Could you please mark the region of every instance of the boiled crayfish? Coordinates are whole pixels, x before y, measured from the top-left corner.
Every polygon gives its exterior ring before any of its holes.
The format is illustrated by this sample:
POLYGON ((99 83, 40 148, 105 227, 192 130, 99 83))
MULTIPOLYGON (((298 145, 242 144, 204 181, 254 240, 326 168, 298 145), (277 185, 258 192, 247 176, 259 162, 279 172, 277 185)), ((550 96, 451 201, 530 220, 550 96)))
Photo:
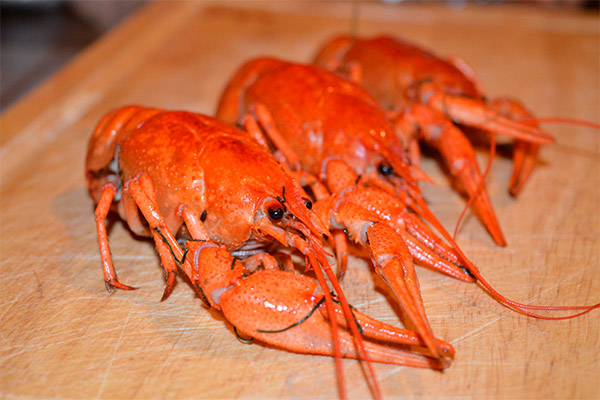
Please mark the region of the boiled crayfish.
MULTIPOLYGON (((390 260, 382 254, 370 233, 370 226, 390 225, 400 235, 402 240, 388 240, 397 255, 405 245, 413 258, 436 270, 462 280, 480 282, 494 298, 509 307, 526 315, 549 319, 569 318, 573 317, 544 317, 525 310, 582 310, 578 315, 599 307, 600 305, 567 307, 525 305, 503 297, 484 279, 476 266, 466 257, 452 238, 427 207, 415 182, 414 174, 419 173, 409 165, 407 157, 391 123, 373 98, 357 85, 333 73, 314 66, 291 63, 271 58, 260 58, 248 62, 236 72, 222 95, 216 116, 226 122, 242 124, 265 147, 272 146, 303 185, 309 186, 319 205, 328 202, 333 205, 323 210, 316 208, 324 221, 331 221, 331 227, 345 230, 350 238, 370 249, 375 270, 390 287, 401 304, 434 354, 433 336, 422 307, 417 291, 404 283, 406 278, 418 287, 409 256, 404 257, 394 270, 384 265, 390 260), (446 244, 429 230, 419 217, 434 225, 451 246, 446 244)), ((335 242, 341 262, 346 251, 344 237, 342 233, 335 242)))
POLYGON ((351 234, 371 242, 378 266, 385 269, 393 268, 408 274, 406 290, 420 298, 413 270, 398 263, 404 253, 397 254, 394 239, 397 234, 386 225, 352 216, 353 209, 323 202, 313 205, 304 191, 272 156, 268 150, 243 131, 199 114, 130 106, 114 110, 102 119, 90 140, 86 163, 86 174, 90 194, 96 204, 96 225, 106 288, 133 289, 118 280, 112 263, 105 223, 109 211, 117 211, 135 234, 153 237, 167 278, 163 300, 171 292, 178 265, 208 305, 222 311, 228 321, 242 334, 282 348, 302 353, 335 356, 339 370, 341 356, 366 360, 442 370, 449 365, 454 351, 448 343, 384 324, 350 309, 334 274, 328 266, 321 243, 322 236, 330 236, 329 229, 312 209, 334 208, 329 213, 342 221, 353 220, 347 227, 351 234), (300 251, 312 269, 320 285, 310 276, 297 271, 289 257, 280 260, 265 249, 274 243, 300 251), (416 346, 414 351, 391 347, 394 343, 416 346), (330 294, 323 271, 335 290, 335 296, 330 294), (185 251, 178 244, 185 243, 185 251))
POLYGON ((509 186, 510 194, 517 195, 533 169, 540 145, 554 143, 552 135, 538 128, 535 121, 527 109, 516 100, 503 98, 492 101, 486 100, 482 86, 477 80, 473 71, 466 62, 457 57, 444 60, 418 47, 403 41, 386 37, 362 39, 343 36, 334 39, 324 45, 316 57, 315 64, 348 76, 372 94, 384 108, 388 110, 399 127, 398 131, 410 153, 413 164, 418 165, 419 153, 418 140, 425 142, 439 151, 450 173, 456 178, 472 199, 475 209, 496 243, 504 247, 506 243, 479 170, 472 145, 457 125, 467 126, 492 133, 506 135, 515 139, 513 154, 514 167, 509 186))
POLYGON ((420 193, 407 162, 404 151, 384 113, 370 96, 357 86, 327 71, 315 67, 289 63, 271 58, 264 58, 251 61, 242 66, 230 82, 220 101, 217 118, 230 123, 242 123, 266 148, 268 144, 262 137, 261 126, 302 184, 310 187, 317 201, 315 211, 339 233, 335 245, 343 265, 346 252, 344 230, 349 238, 369 250, 375 270, 388 285, 434 355, 442 354, 435 344, 433 334, 424 311, 412 258, 421 261, 429 267, 466 281, 473 281, 472 277, 460 268, 462 264, 456 252, 435 236, 419 218, 407 208, 406 203, 414 203, 413 198, 420 199, 420 193), (388 258, 387 254, 400 254, 403 256, 388 258), (395 197, 396 188, 403 198, 395 197))

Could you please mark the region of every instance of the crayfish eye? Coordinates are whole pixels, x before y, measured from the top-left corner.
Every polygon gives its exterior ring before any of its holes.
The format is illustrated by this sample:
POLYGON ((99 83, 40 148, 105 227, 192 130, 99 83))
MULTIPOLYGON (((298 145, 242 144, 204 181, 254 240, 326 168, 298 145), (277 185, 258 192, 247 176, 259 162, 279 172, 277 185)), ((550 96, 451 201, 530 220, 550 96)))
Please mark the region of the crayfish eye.
POLYGON ((282 219, 284 215, 284 208, 283 206, 280 202, 276 201, 270 201, 267 205, 266 207, 268 215, 271 220, 277 221, 282 219))
POLYGON ((268 209, 268 213, 270 218, 274 220, 280 220, 283 216, 284 212, 282 208, 278 207, 279 208, 272 208, 268 209))
POLYGON ((305 200, 305 205, 309 210, 312 209, 312 202, 309 200, 305 200))
POLYGON ((391 165, 381 162, 378 166, 378 170, 382 175, 387 176, 391 175, 394 171, 391 165))

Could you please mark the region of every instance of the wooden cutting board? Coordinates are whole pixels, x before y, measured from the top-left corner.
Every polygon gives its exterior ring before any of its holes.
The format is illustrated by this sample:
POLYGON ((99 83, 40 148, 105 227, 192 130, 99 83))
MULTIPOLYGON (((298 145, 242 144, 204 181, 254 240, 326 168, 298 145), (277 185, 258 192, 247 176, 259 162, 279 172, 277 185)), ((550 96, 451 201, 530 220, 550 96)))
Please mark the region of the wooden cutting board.
MULTIPOLYGON (((91 200, 87 194, 83 173, 87 141, 99 118, 112 108, 131 103, 212 114, 221 91, 234 70, 249 58, 265 54, 308 63, 321 43, 333 35, 353 29, 362 35, 386 33, 416 42, 442 55, 458 54, 473 66, 491 97, 509 95, 521 99, 539 116, 565 116, 600 122, 599 15, 562 13, 519 6, 451 9, 441 4, 404 6, 268 2, 252 8, 246 3, 168 2, 149 5, 83 53, 67 67, 2 116, 0 329, 1 335, 0 398, 336 398, 335 366, 331 358, 293 354, 257 344, 242 345, 220 313, 207 309, 182 280, 167 301, 159 302, 164 283, 155 251, 150 241, 135 239, 119 220, 110 220, 110 239, 116 267, 121 281, 139 287, 139 291, 106 293, 102 279, 91 200)), ((598 398, 600 377, 599 343, 600 311, 569 321, 542 321, 522 316, 498 304, 475 284, 464 284, 419 267, 424 302, 435 334, 456 346, 454 365, 442 373, 387 365, 374 366, 385 398, 598 398)), ((566 125, 546 125, 556 136, 557 144, 543 148, 532 179, 518 198, 509 197, 506 189, 512 163, 502 155, 493 162, 488 187, 509 244, 505 249, 495 246, 475 217, 468 216, 459 231, 458 242, 495 287, 509 298, 527 303, 553 305, 580 305, 600 302, 599 234, 600 224, 599 130, 566 125)), ((373 277, 368 262, 353 257, 343 285, 352 304, 380 320, 400 326, 401 312, 390 302, 380 281, 373 277)), ((452 229, 465 202, 453 190, 436 160, 427 158, 423 167, 438 185, 423 187, 432 209, 448 229, 452 229)), ((347 359, 343 363, 349 398, 367 398, 372 396, 359 363, 347 359)), ((482 164, 486 163, 487 151, 478 153, 482 164)))

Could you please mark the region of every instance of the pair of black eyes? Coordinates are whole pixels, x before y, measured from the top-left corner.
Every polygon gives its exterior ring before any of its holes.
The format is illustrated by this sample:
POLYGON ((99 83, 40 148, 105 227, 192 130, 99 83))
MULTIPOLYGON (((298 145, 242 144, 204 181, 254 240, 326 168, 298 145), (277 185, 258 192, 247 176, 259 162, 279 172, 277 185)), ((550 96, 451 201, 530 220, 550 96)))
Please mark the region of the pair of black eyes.
POLYGON ((382 175, 387 176, 391 175, 394 171, 392 167, 388 164, 384 163, 380 163, 378 166, 378 170, 382 175))
MULTIPOLYGON (((283 217, 284 213, 284 209, 281 207, 273 207, 268 209, 268 213, 270 218, 273 220, 279 220, 283 217)), ((312 202, 309 200, 305 200, 305 205, 308 209, 312 209, 312 202)))

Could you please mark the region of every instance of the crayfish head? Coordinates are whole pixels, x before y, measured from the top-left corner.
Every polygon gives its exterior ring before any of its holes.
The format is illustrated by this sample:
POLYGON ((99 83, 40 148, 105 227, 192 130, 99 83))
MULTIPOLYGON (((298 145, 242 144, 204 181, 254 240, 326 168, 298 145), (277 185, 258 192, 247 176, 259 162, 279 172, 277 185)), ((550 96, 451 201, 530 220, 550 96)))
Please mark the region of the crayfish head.
POLYGON ((284 246, 297 249, 305 256, 308 265, 313 268, 318 268, 318 263, 325 265, 327 261, 322 244, 321 237, 330 237, 330 233, 312 210, 312 203, 304 198, 290 200, 291 195, 285 198, 268 196, 264 199, 256 214, 253 230, 256 235, 255 240, 265 242, 275 240, 284 246))
POLYGON ((286 242, 285 235, 288 233, 299 234, 304 237, 310 237, 317 240, 323 236, 330 237, 330 233, 326 226, 312 209, 312 202, 305 193, 290 181, 289 184, 283 184, 280 194, 270 195, 266 195, 257 209, 255 217, 255 223, 256 231, 263 235, 266 232, 270 236, 274 237, 282 243, 286 242), (271 229, 265 229, 268 225, 271 229))
MULTIPOLYGON (((330 234, 311 210, 313 204, 308 200, 308 196, 274 158, 270 152, 240 131, 237 135, 230 134, 214 138, 204 144, 202 162, 205 204, 208 215, 204 223, 209 235, 217 242, 226 244, 230 250, 247 246, 248 241, 257 241, 266 242, 269 238, 259 232, 256 228, 259 222, 283 229, 298 230, 291 225, 301 225, 306 231, 318 237, 330 234)), ((235 128, 232 133, 238 133, 235 128)))

